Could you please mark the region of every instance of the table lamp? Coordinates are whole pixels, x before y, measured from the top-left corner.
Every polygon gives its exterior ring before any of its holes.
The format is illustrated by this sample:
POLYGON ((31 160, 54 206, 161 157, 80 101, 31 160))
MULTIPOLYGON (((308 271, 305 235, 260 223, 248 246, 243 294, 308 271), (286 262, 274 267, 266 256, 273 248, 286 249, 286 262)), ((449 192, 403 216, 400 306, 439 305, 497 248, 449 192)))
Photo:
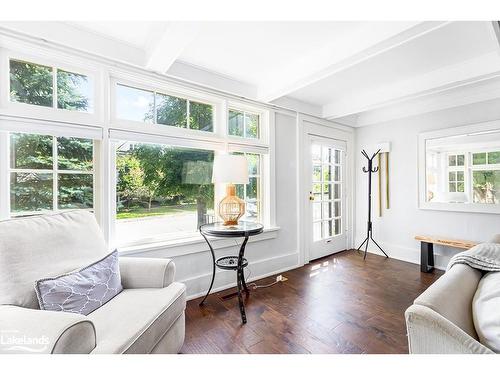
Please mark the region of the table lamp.
POLYGON ((226 196, 220 202, 218 206, 218 213, 226 226, 238 224, 238 220, 245 214, 245 202, 236 195, 236 188, 235 184, 249 184, 248 169, 248 163, 246 157, 241 155, 216 155, 214 159, 212 179, 212 183, 226 183, 226 196))

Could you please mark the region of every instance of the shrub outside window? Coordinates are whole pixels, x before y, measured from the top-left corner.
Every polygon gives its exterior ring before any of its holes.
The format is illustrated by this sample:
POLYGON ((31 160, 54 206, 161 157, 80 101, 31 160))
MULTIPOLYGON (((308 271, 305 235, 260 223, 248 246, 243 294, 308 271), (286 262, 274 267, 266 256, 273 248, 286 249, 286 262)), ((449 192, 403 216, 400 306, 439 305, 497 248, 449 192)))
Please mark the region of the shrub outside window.
POLYGON ((155 144, 136 143, 124 141, 119 143, 116 153, 117 195, 116 237, 121 244, 128 244, 140 241, 162 238, 170 238, 191 236, 196 233, 200 225, 214 221, 214 187, 211 181, 214 151, 184 148, 155 144))
POLYGON ((228 110, 228 131, 229 135, 246 138, 255 139, 260 138, 260 115, 258 114, 232 109, 228 110))
POLYGON ((46 211, 56 211, 68 209, 94 209, 94 182, 93 141, 89 139, 57 137, 45 135, 10 133, 10 206, 12 215, 23 215, 46 211))
POLYGON ((90 113, 93 112, 93 83, 88 76, 67 71, 56 68, 18 60, 11 59, 9 64, 10 70, 10 101, 45 107, 90 113), (52 79, 55 75, 56 79, 52 79))
POLYGON ((259 221, 261 217, 261 163, 261 155, 254 153, 245 153, 235 152, 236 155, 243 155, 247 158, 248 164, 249 184, 236 184, 236 190, 237 196, 245 201, 246 205, 246 211, 241 220, 252 221, 259 221))

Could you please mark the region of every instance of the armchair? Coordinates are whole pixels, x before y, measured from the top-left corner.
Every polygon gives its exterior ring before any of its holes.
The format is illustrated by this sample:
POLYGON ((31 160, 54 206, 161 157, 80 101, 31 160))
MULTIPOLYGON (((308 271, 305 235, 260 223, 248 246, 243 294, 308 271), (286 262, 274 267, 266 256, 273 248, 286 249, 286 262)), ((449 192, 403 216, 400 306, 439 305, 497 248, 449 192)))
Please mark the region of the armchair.
POLYGON ((70 313, 39 310, 34 290, 34 281, 40 278, 59 275, 87 265, 106 254, 108 250, 93 214, 85 211, 74 211, 58 214, 8 220, 0 222, 0 336, 0 353, 179 353, 184 340, 185 286, 174 281, 175 265, 170 259, 159 259, 120 257, 120 271, 124 290, 114 298, 87 316, 70 313))

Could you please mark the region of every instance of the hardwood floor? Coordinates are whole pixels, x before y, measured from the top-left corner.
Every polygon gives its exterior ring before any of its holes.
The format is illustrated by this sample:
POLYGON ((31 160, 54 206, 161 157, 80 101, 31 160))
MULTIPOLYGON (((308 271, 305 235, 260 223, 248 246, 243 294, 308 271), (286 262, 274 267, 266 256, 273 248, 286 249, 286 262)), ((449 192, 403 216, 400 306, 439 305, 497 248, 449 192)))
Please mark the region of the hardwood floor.
MULTIPOLYGON (((246 302, 247 324, 242 326, 236 298, 225 300, 220 299, 233 289, 212 294, 202 308, 198 306, 201 298, 188 302, 186 312, 186 337, 182 353, 408 353, 404 312, 414 299, 443 273, 438 270, 428 274, 421 273, 418 265, 370 254, 364 262, 361 253, 349 250, 313 262, 303 267, 284 273, 289 280, 269 288, 254 290, 246 302)), ((276 277, 259 280, 257 284, 271 283, 276 277)))

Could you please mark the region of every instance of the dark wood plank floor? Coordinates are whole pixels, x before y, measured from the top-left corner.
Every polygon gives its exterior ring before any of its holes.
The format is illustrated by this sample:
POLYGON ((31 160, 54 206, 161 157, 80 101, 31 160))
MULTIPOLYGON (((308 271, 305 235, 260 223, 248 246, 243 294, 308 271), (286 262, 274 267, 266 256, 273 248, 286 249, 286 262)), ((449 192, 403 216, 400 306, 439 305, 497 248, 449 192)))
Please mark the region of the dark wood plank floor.
MULTIPOLYGON (((201 299, 188 301, 186 313, 186 337, 182 353, 408 353, 404 314, 405 310, 415 298, 443 273, 437 270, 428 274, 421 273, 417 265, 369 254, 364 262, 361 253, 349 250, 313 262, 303 267, 283 273, 289 280, 269 288, 255 290, 246 301, 248 323, 242 326, 236 298, 222 301, 221 297, 231 291, 211 294, 204 307, 197 306, 201 299)), ((257 284, 266 284, 273 281, 276 277, 259 280, 257 284)))

